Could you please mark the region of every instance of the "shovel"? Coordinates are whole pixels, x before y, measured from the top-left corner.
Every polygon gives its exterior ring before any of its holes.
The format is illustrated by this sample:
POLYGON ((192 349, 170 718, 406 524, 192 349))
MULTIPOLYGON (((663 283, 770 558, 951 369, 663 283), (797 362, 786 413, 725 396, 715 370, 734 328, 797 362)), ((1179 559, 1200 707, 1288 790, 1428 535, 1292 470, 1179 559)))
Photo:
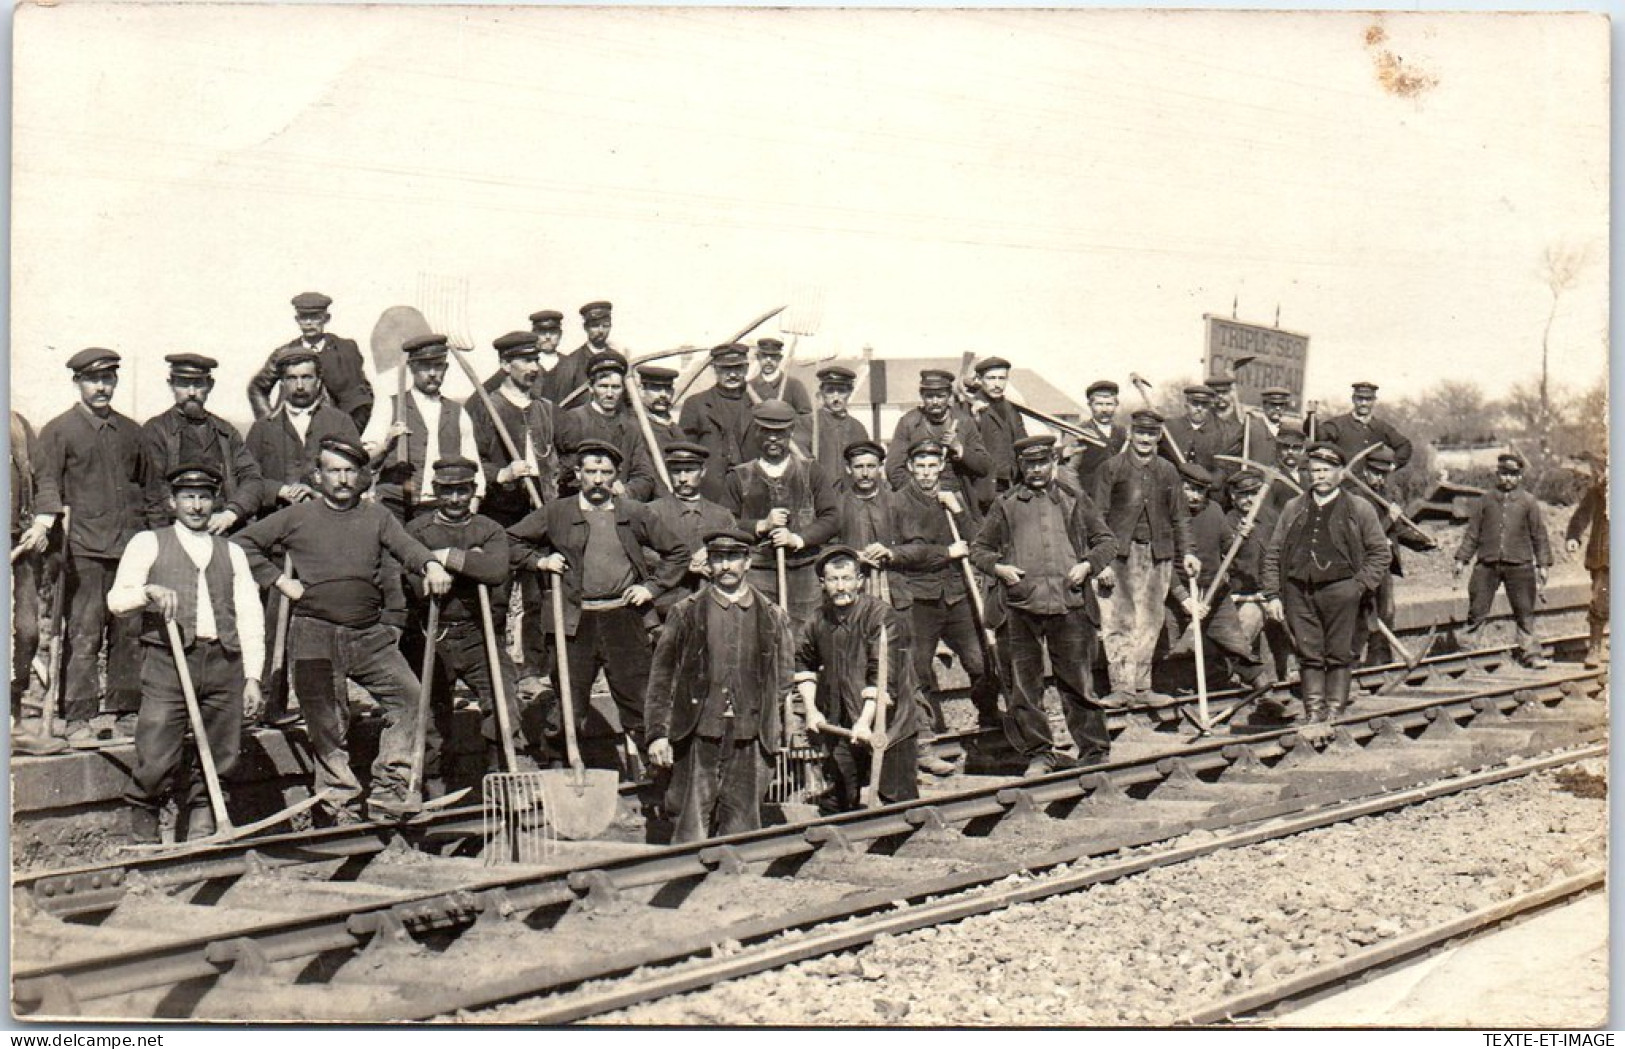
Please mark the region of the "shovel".
MULTIPOLYGON (((883 623, 880 630, 877 675, 876 708, 873 723, 873 736, 868 783, 860 793, 861 804, 866 808, 878 808, 884 804, 880 794, 881 774, 888 744, 886 735, 889 676, 889 626, 883 623)), ((886 608, 886 615, 890 614, 889 601, 886 608)))
POLYGON ((568 769, 539 771, 544 812, 548 824, 558 836, 568 840, 593 839, 607 829, 616 815, 619 797, 619 776, 614 770, 585 768, 578 749, 572 687, 569 672, 561 579, 555 578, 550 589, 552 614, 559 680, 559 698, 564 726, 568 769))

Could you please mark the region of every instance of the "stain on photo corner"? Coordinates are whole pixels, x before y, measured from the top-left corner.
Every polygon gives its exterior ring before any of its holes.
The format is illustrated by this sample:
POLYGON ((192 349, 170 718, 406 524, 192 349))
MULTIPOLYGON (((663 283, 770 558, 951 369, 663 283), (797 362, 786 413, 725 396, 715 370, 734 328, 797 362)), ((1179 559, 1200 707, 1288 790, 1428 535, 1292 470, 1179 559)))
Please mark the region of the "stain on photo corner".
POLYGON ((1397 97, 1416 99, 1438 85, 1438 78, 1427 71, 1414 66, 1407 66, 1403 58, 1387 47, 1388 35, 1381 22, 1374 22, 1364 30, 1364 43, 1371 56, 1377 80, 1386 92, 1397 97))

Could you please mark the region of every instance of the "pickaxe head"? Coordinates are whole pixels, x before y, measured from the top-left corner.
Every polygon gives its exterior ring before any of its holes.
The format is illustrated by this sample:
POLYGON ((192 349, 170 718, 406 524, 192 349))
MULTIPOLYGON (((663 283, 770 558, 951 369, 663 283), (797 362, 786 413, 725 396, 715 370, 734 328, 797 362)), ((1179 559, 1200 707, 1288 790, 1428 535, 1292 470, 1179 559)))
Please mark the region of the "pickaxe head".
POLYGON ((1150 407, 1150 393, 1152 389, 1152 384, 1136 372, 1131 372, 1129 376, 1130 382, 1137 390, 1146 406, 1150 407))
POLYGON ((1260 473, 1265 478, 1266 490, 1270 484, 1280 484, 1300 494, 1303 492, 1301 484, 1278 469, 1274 467, 1246 458, 1224 454, 1215 454, 1214 459, 1239 464, 1242 468, 1260 473))
POLYGON ((1231 375, 1234 375, 1247 365, 1257 359, 1256 355, 1240 355, 1233 359, 1230 366, 1231 375))

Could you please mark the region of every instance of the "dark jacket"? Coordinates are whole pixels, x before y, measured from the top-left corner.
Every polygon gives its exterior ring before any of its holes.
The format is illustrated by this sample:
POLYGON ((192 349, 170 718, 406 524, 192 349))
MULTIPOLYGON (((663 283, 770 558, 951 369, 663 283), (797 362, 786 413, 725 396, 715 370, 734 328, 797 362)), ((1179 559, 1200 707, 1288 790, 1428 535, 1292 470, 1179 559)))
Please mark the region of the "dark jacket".
MULTIPOLYGON (((540 557, 556 552, 563 554, 568 564, 563 574, 565 634, 572 637, 579 622, 586 548, 590 529, 580 505, 580 496, 558 499, 531 513, 507 530, 515 570, 534 570, 534 562, 540 557)), ((628 499, 615 499, 616 532, 632 568, 635 581, 647 587, 655 599, 682 580, 690 554, 688 546, 642 504, 628 499), (645 550, 655 550, 660 559, 652 568, 645 558, 645 550)), ((545 614, 551 626, 551 605, 545 614)))
POLYGON ((1067 609, 1087 608, 1092 619, 1098 622, 1098 611, 1092 587, 1074 588, 1063 577, 1045 578, 1031 565, 1021 564, 1016 552, 1041 499, 1061 508, 1074 563, 1087 560, 1091 566, 1091 578, 1112 563, 1118 552, 1116 539, 1092 500, 1084 494, 1074 495, 1053 483, 1040 492, 1023 485, 1008 492, 995 501, 971 547, 971 562, 991 578, 997 563, 1014 564, 1027 572, 1014 586, 1001 586, 1005 603, 1009 608, 1022 609, 1044 594, 1059 592, 1067 609))
MULTIPOLYGON (((892 549, 897 541, 896 508, 899 496, 881 480, 873 497, 861 499, 845 487, 838 492, 837 541, 860 551, 874 541, 892 549)), ((913 604, 908 586, 893 561, 884 574, 893 607, 904 610, 913 604)))
MULTIPOLYGON (((498 482, 499 472, 515 460, 506 447, 485 401, 477 396, 465 405, 475 437, 480 462, 486 474, 487 490, 480 511, 501 523, 515 522, 533 509, 524 479, 498 482)), ((499 393, 492 393, 490 401, 519 454, 525 454, 527 431, 540 475, 533 480, 543 501, 551 503, 557 490, 560 466, 556 443, 556 408, 545 398, 533 397, 528 408, 521 409, 499 393)))
POLYGON ((282 485, 294 483, 310 483, 310 472, 315 465, 321 439, 326 436, 338 436, 359 442, 359 434, 351 417, 331 405, 320 404, 314 412, 304 440, 300 439, 285 417, 284 406, 280 405, 266 417, 258 420, 251 426, 246 443, 249 452, 259 464, 261 475, 259 510, 263 515, 278 509, 278 493, 282 485))
MULTIPOLYGON (((710 532, 737 527, 733 515, 723 507, 702 497, 690 502, 678 499, 675 495, 666 494, 645 505, 653 516, 688 547, 690 554, 704 547, 704 536, 710 532)), ((705 581, 704 577, 685 570, 681 581, 659 597, 656 603, 657 608, 664 612, 701 587, 705 581)), ((661 557, 655 550, 645 550, 645 560, 653 571, 661 557)))
MULTIPOLYGON (((925 493, 912 478, 906 485, 895 492, 892 504, 894 542, 889 545, 893 552, 892 564, 903 578, 911 600, 940 601, 953 605, 967 598, 963 569, 947 554, 953 539, 946 510, 934 493, 925 493)), ((974 507, 966 505, 966 511, 955 518, 962 537, 968 541, 978 534, 982 522, 974 507)), ((962 504, 971 502, 960 495, 962 504)), ((893 594, 898 592, 894 583, 893 594)))
POLYGON ((589 439, 603 441, 617 448, 624 455, 619 474, 629 497, 646 503, 659 491, 657 477, 643 434, 631 409, 623 404, 614 415, 605 415, 589 404, 567 409, 557 420, 556 444, 564 458, 559 489, 564 496, 579 491, 579 484, 574 475, 574 449, 582 442, 589 439))
POLYGON ((844 477, 844 449, 849 444, 868 439, 868 432, 862 422, 850 414, 837 418, 824 408, 820 407, 813 412, 797 417, 792 428, 792 439, 797 448, 808 456, 816 459, 828 476, 840 484, 839 479, 844 477), (817 456, 813 456, 813 431, 815 418, 818 426, 817 456))
POLYGON ((141 529, 147 469, 139 424, 113 410, 102 419, 79 403, 44 426, 35 468, 37 514, 60 514, 65 504, 73 509, 68 550, 74 557, 119 558, 128 540, 141 529))
POLYGON ((1165 425, 1166 439, 1159 447, 1171 462, 1178 460, 1169 449, 1170 444, 1179 449, 1186 461, 1196 463, 1211 471, 1225 472, 1233 468, 1233 464, 1223 463, 1215 459, 1216 455, 1240 456, 1242 435, 1240 427, 1211 416, 1200 430, 1196 429, 1185 415, 1167 420, 1165 425))
POLYGON ((1585 567, 1591 571, 1606 571, 1609 566, 1609 540, 1608 497, 1606 484, 1591 484, 1586 491, 1569 522, 1566 532, 1566 539, 1578 541, 1589 531, 1590 536, 1585 553, 1585 567))
POLYGON ((1108 526, 1117 540, 1116 553, 1126 557, 1141 510, 1148 511, 1153 559, 1166 560, 1192 552, 1193 546, 1180 478, 1176 467, 1166 459, 1153 456, 1142 479, 1131 448, 1126 448, 1101 468, 1096 477, 1092 500, 1104 515, 1108 526))
POLYGON ((1412 457, 1412 443, 1386 420, 1374 414, 1368 424, 1355 418, 1351 412, 1327 420, 1319 426, 1318 439, 1336 444, 1343 452, 1347 459, 1351 459, 1373 444, 1385 443, 1393 450, 1396 470, 1404 468, 1412 457))
MULTIPOLYGON (((1351 498, 1346 491, 1337 497, 1336 519, 1330 527, 1333 541, 1355 567, 1355 577, 1365 591, 1373 591, 1380 585, 1388 567, 1389 547, 1376 512, 1367 500, 1351 498)), ((1292 566, 1283 564, 1283 552, 1298 541, 1304 529, 1311 493, 1289 500, 1279 516, 1274 534, 1266 546, 1263 577, 1263 592, 1266 597, 1279 597, 1283 577, 1289 575, 1292 566)))
POLYGON ((879 685, 879 640, 882 624, 888 628, 888 643, 886 731, 889 740, 907 739, 917 734, 916 706, 911 687, 908 629, 900 614, 875 598, 861 594, 842 615, 825 599, 818 611, 796 630, 795 665, 797 681, 817 678, 816 706, 826 719, 850 729, 861 715, 864 704, 863 690, 879 685))
MULTIPOLYGON (((677 604, 669 616, 655 649, 645 700, 646 738, 652 741, 663 737, 677 743, 691 736, 699 724, 703 703, 710 692, 709 648, 706 637, 707 603, 713 600, 707 587, 677 604)), ((770 755, 780 749, 781 701, 791 686, 793 650, 792 624, 788 614, 758 591, 752 594, 751 606, 758 643, 750 673, 738 675, 741 681, 754 684, 760 691, 751 698, 758 713, 755 736, 763 752, 770 755)))
POLYGON ((912 409, 900 418, 888 445, 884 464, 887 479, 894 489, 899 489, 910 480, 907 463, 909 447, 925 437, 940 438, 952 427, 963 447, 963 454, 958 460, 948 458, 942 473, 941 485, 945 490, 969 492, 981 506, 991 499, 993 462, 982 440, 978 423, 964 407, 953 405, 944 424, 931 423, 920 408, 912 409))
MULTIPOLYGON (((350 416, 358 433, 364 430, 371 414, 374 396, 359 349, 353 340, 341 338, 331 333, 325 333, 318 339, 320 367, 325 400, 350 416)), ((273 351, 262 368, 248 384, 248 397, 256 419, 265 418, 271 411, 271 396, 278 383, 278 362, 285 351, 302 346, 302 338, 296 338, 273 351)))
POLYGON ((1345 484, 1345 490, 1369 502, 1378 515, 1390 544, 1390 573, 1395 576, 1404 576, 1400 550, 1406 548, 1420 552, 1434 549, 1437 544, 1425 533, 1402 519, 1390 519, 1387 510, 1378 503, 1377 499, 1357 487, 1345 484))
MULTIPOLYGON (((445 521, 437 513, 417 517, 406 526, 407 533, 431 551, 447 550, 443 565, 453 577, 453 588, 441 598, 441 623, 482 623, 477 587, 484 585, 490 590, 494 629, 501 631, 506 620, 508 586, 511 576, 510 552, 506 531, 490 518, 475 514, 456 524, 445 521)), ((426 622, 427 603, 422 596, 422 576, 417 573, 408 573, 408 598, 416 605, 420 622, 426 622)))
POLYGON ((1114 423, 1103 437, 1091 422, 1083 425, 1088 436, 1079 436, 1079 449, 1072 463, 1079 491, 1093 494, 1099 472, 1106 462, 1124 450, 1128 437, 1126 429, 1114 423))
POLYGON ((749 380, 747 384, 748 395, 753 401, 758 402, 773 399, 783 400, 791 406, 798 415, 810 414, 813 410, 813 401, 805 385, 797 378, 788 374, 787 369, 781 367, 779 377, 770 383, 758 376, 749 380))
MULTIPOLYGON (((838 526, 838 507, 835 492, 819 464, 790 457, 786 472, 779 478, 769 477, 754 461, 735 467, 728 473, 721 505, 733 513, 745 531, 752 532, 772 508, 784 508, 790 512, 789 530, 802 538, 805 544, 801 550, 787 552, 786 561, 790 567, 799 567, 812 563, 818 555, 820 547, 832 539, 838 526)), ((752 554, 752 566, 760 569, 774 564, 773 548, 765 533, 757 533, 762 536, 752 554)))
POLYGON ((996 401, 984 400, 979 402, 975 414, 978 421, 979 433, 990 457, 992 465, 990 476, 997 482, 1002 481, 1006 487, 1018 482, 1020 474, 1013 446, 1014 442, 1027 436, 1024 418, 1006 397, 996 401))
POLYGON ((169 492, 166 475, 182 464, 183 454, 189 461, 206 463, 221 470, 224 478, 222 493, 224 508, 235 512, 240 522, 251 521, 263 503, 261 467, 241 436, 228 422, 210 412, 197 425, 186 420, 177 406, 150 419, 142 426, 143 452, 147 459, 146 520, 149 528, 157 529, 174 522, 167 503, 169 492), (191 435, 206 439, 207 448, 182 447, 183 428, 191 430, 191 435))
MULTIPOLYGON (((1191 515, 1191 526, 1195 552, 1202 563, 1197 584, 1204 595, 1211 588, 1219 566, 1234 540, 1235 528, 1217 504, 1209 499, 1198 513, 1191 515)), ((1176 602, 1181 602, 1190 596, 1189 579, 1181 570, 1176 569, 1171 576, 1170 595, 1176 602)), ((1229 574, 1225 584, 1216 593, 1216 597, 1228 593, 1229 574)))
POLYGON ((701 494, 715 502, 723 503, 727 475, 732 468, 757 457, 760 451, 758 430, 751 415, 752 403, 743 391, 736 397, 727 397, 719 388, 714 387, 686 399, 681 408, 678 423, 689 439, 705 447, 709 452, 708 467, 702 485, 701 494))
POLYGON ((1468 519, 1455 559, 1462 563, 1470 562, 1476 557, 1481 562, 1513 565, 1535 564, 1549 568, 1553 560, 1547 532, 1537 499, 1527 489, 1519 488, 1508 492, 1492 489, 1470 505, 1468 519))

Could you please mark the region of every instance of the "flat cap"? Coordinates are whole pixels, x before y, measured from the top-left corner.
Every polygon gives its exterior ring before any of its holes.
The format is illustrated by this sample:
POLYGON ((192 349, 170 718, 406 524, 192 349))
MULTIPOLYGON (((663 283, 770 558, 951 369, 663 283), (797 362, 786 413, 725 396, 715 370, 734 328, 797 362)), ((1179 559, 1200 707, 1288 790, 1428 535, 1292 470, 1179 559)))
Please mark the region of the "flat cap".
POLYGON ((1302 442, 1308 438, 1300 422, 1289 419, 1283 419, 1277 430, 1277 442, 1289 438, 1302 442))
POLYGON ((1019 439, 1013 443, 1012 447, 1018 459, 1042 459, 1050 457, 1053 453, 1057 440, 1054 435, 1046 434, 1038 434, 1019 439))
POLYGON ((579 461, 589 455, 600 455, 610 458, 618 468, 625 459, 620 449, 608 442, 594 439, 588 439, 580 442, 572 450, 579 461))
POLYGON ((437 485, 451 485, 474 484, 479 470, 479 465, 471 459, 461 456, 451 456, 438 459, 432 464, 433 473, 432 482, 437 485))
POLYGON ((1199 404, 1212 403, 1214 396, 1214 390, 1205 384, 1194 384, 1185 387, 1183 391, 1184 398, 1189 402, 1199 404))
POLYGON ((885 456, 885 449, 877 442, 867 439, 847 443, 842 453, 845 460, 849 463, 857 456, 865 454, 873 455, 878 459, 883 460, 885 456))
POLYGON ((762 337, 757 340, 757 348, 758 354, 783 354, 784 344, 782 340, 772 337, 762 337))
POLYGON ((1261 490, 1264 482, 1263 476, 1253 470, 1243 470, 1231 476, 1228 485, 1233 494, 1248 494, 1261 490))
POLYGON ((589 357, 586 366, 586 372, 589 377, 595 376, 603 372, 613 371, 624 376, 628 369, 627 359, 621 354, 613 350, 605 350, 593 354, 589 357))
POLYGON ((291 303, 297 313, 318 314, 327 312, 333 300, 327 295, 317 292, 304 292, 293 297, 291 303))
POLYGON ((647 364, 636 367, 637 375, 640 381, 646 386, 674 386, 679 374, 678 370, 658 365, 647 364))
POLYGON ((1526 464, 1520 455, 1510 452, 1497 455, 1497 472, 1522 473, 1526 464))
POLYGON ((431 361, 445 359, 448 354, 448 338, 444 335, 432 333, 407 339, 402 346, 410 361, 431 361))
POLYGON ((839 560, 851 560, 858 564, 861 575, 867 572, 867 566, 863 563, 857 550, 846 544, 837 544, 825 548, 816 559, 815 566, 815 574, 821 577, 827 564, 839 560))
POLYGON ((121 356, 110 349, 91 347, 75 353, 67 362, 67 366, 75 375, 118 368, 121 356))
POLYGON ((275 366, 279 374, 288 368, 297 365, 307 363, 315 363, 319 375, 321 370, 320 361, 320 355, 315 351, 306 347, 302 344, 298 344, 278 352, 275 362, 275 366))
POLYGON ((1217 374, 1206 377, 1205 385, 1213 391, 1222 391, 1232 389, 1237 382, 1233 376, 1217 374))
POLYGON ((794 408, 785 401, 777 399, 768 399, 754 406, 752 413, 753 419, 758 427, 770 430, 781 430, 790 428, 793 424, 796 416, 794 408))
POLYGON ((1266 387, 1261 392, 1261 401, 1270 402, 1286 403, 1290 402, 1292 394, 1288 388, 1278 386, 1266 387))
POLYGON ((216 491, 223 485, 223 476, 220 470, 211 465, 202 463, 183 463, 166 473, 166 480, 171 490, 178 490, 184 488, 205 488, 216 491))
POLYGON ((924 455, 935 455, 940 457, 946 454, 944 445, 940 439, 931 436, 927 436, 914 441, 909 447, 907 451, 908 458, 912 459, 924 455))
POLYGON ((1187 483, 1205 490, 1211 489, 1213 482, 1213 476, 1206 468, 1193 461, 1186 461, 1177 467, 1182 480, 1187 483))
POLYGON ((1140 431, 1161 431, 1165 420, 1163 416, 1154 410, 1147 408, 1142 408, 1131 413, 1131 428, 1140 431))
POLYGON ((1309 459, 1318 461, 1341 467, 1346 464, 1346 458, 1343 452, 1337 445, 1327 442, 1318 442, 1309 448, 1307 455, 1309 459))
POLYGON ((728 366, 748 363, 748 349, 745 345, 738 343, 718 345, 709 351, 710 363, 714 365, 728 366))
POLYGON ((1364 462, 1369 466, 1384 472, 1392 471, 1397 464, 1392 449, 1383 444, 1374 449, 1365 457, 1364 462))
POLYGON ((499 352, 500 359, 505 360, 517 357, 535 354, 537 350, 537 338, 535 332, 523 332, 513 331, 500 336, 493 340, 492 346, 499 352))
POLYGON ((192 353, 166 355, 164 359, 170 366, 171 377, 180 376, 208 377, 213 370, 218 367, 218 361, 209 357, 192 353))
POLYGON ((322 437, 319 446, 321 452, 329 452, 340 455, 358 466, 368 465, 369 457, 366 451, 358 442, 343 436, 330 435, 322 437))
POLYGON ((552 331, 561 329, 563 316, 559 311, 549 309, 530 313, 529 318, 535 330, 547 330, 552 331))
POLYGON ((1108 394, 1115 396, 1119 394, 1120 388, 1116 382, 1109 380, 1097 380, 1089 385, 1086 390, 1086 399, 1091 398, 1099 394, 1108 394))
POLYGON ((948 390, 953 387, 955 380, 954 374, 946 370, 934 369, 925 369, 920 372, 919 387, 921 391, 932 390, 948 390))
POLYGON ((611 318, 612 305, 609 301, 596 300, 580 307, 579 311, 584 321, 588 323, 611 318))
POLYGON ((818 370, 816 376, 821 385, 855 385, 856 375, 852 369, 838 365, 831 365, 818 370))
POLYGON ((973 365, 974 374, 981 375, 990 370, 1001 368, 1007 370, 1012 368, 1011 362, 1001 357, 993 356, 979 361, 973 365))
POLYGON ((1369 394, 1374 395, 1378 390, 1378 385, 1368 381, 1359 381, 1351 384, 1352 391, 1357 394, 1369 394))
POLYGON ((743 553, 751 550, 755 539, 746 532, 736 528, 727 528, 705 533, 702 539, 708 553, 743 553))
POLYGON ((704 466, 710 455, 709 449, 696 443, 684 441, 676 441, 667 445, 663 450, 663 458, 668 466, 704 466))

